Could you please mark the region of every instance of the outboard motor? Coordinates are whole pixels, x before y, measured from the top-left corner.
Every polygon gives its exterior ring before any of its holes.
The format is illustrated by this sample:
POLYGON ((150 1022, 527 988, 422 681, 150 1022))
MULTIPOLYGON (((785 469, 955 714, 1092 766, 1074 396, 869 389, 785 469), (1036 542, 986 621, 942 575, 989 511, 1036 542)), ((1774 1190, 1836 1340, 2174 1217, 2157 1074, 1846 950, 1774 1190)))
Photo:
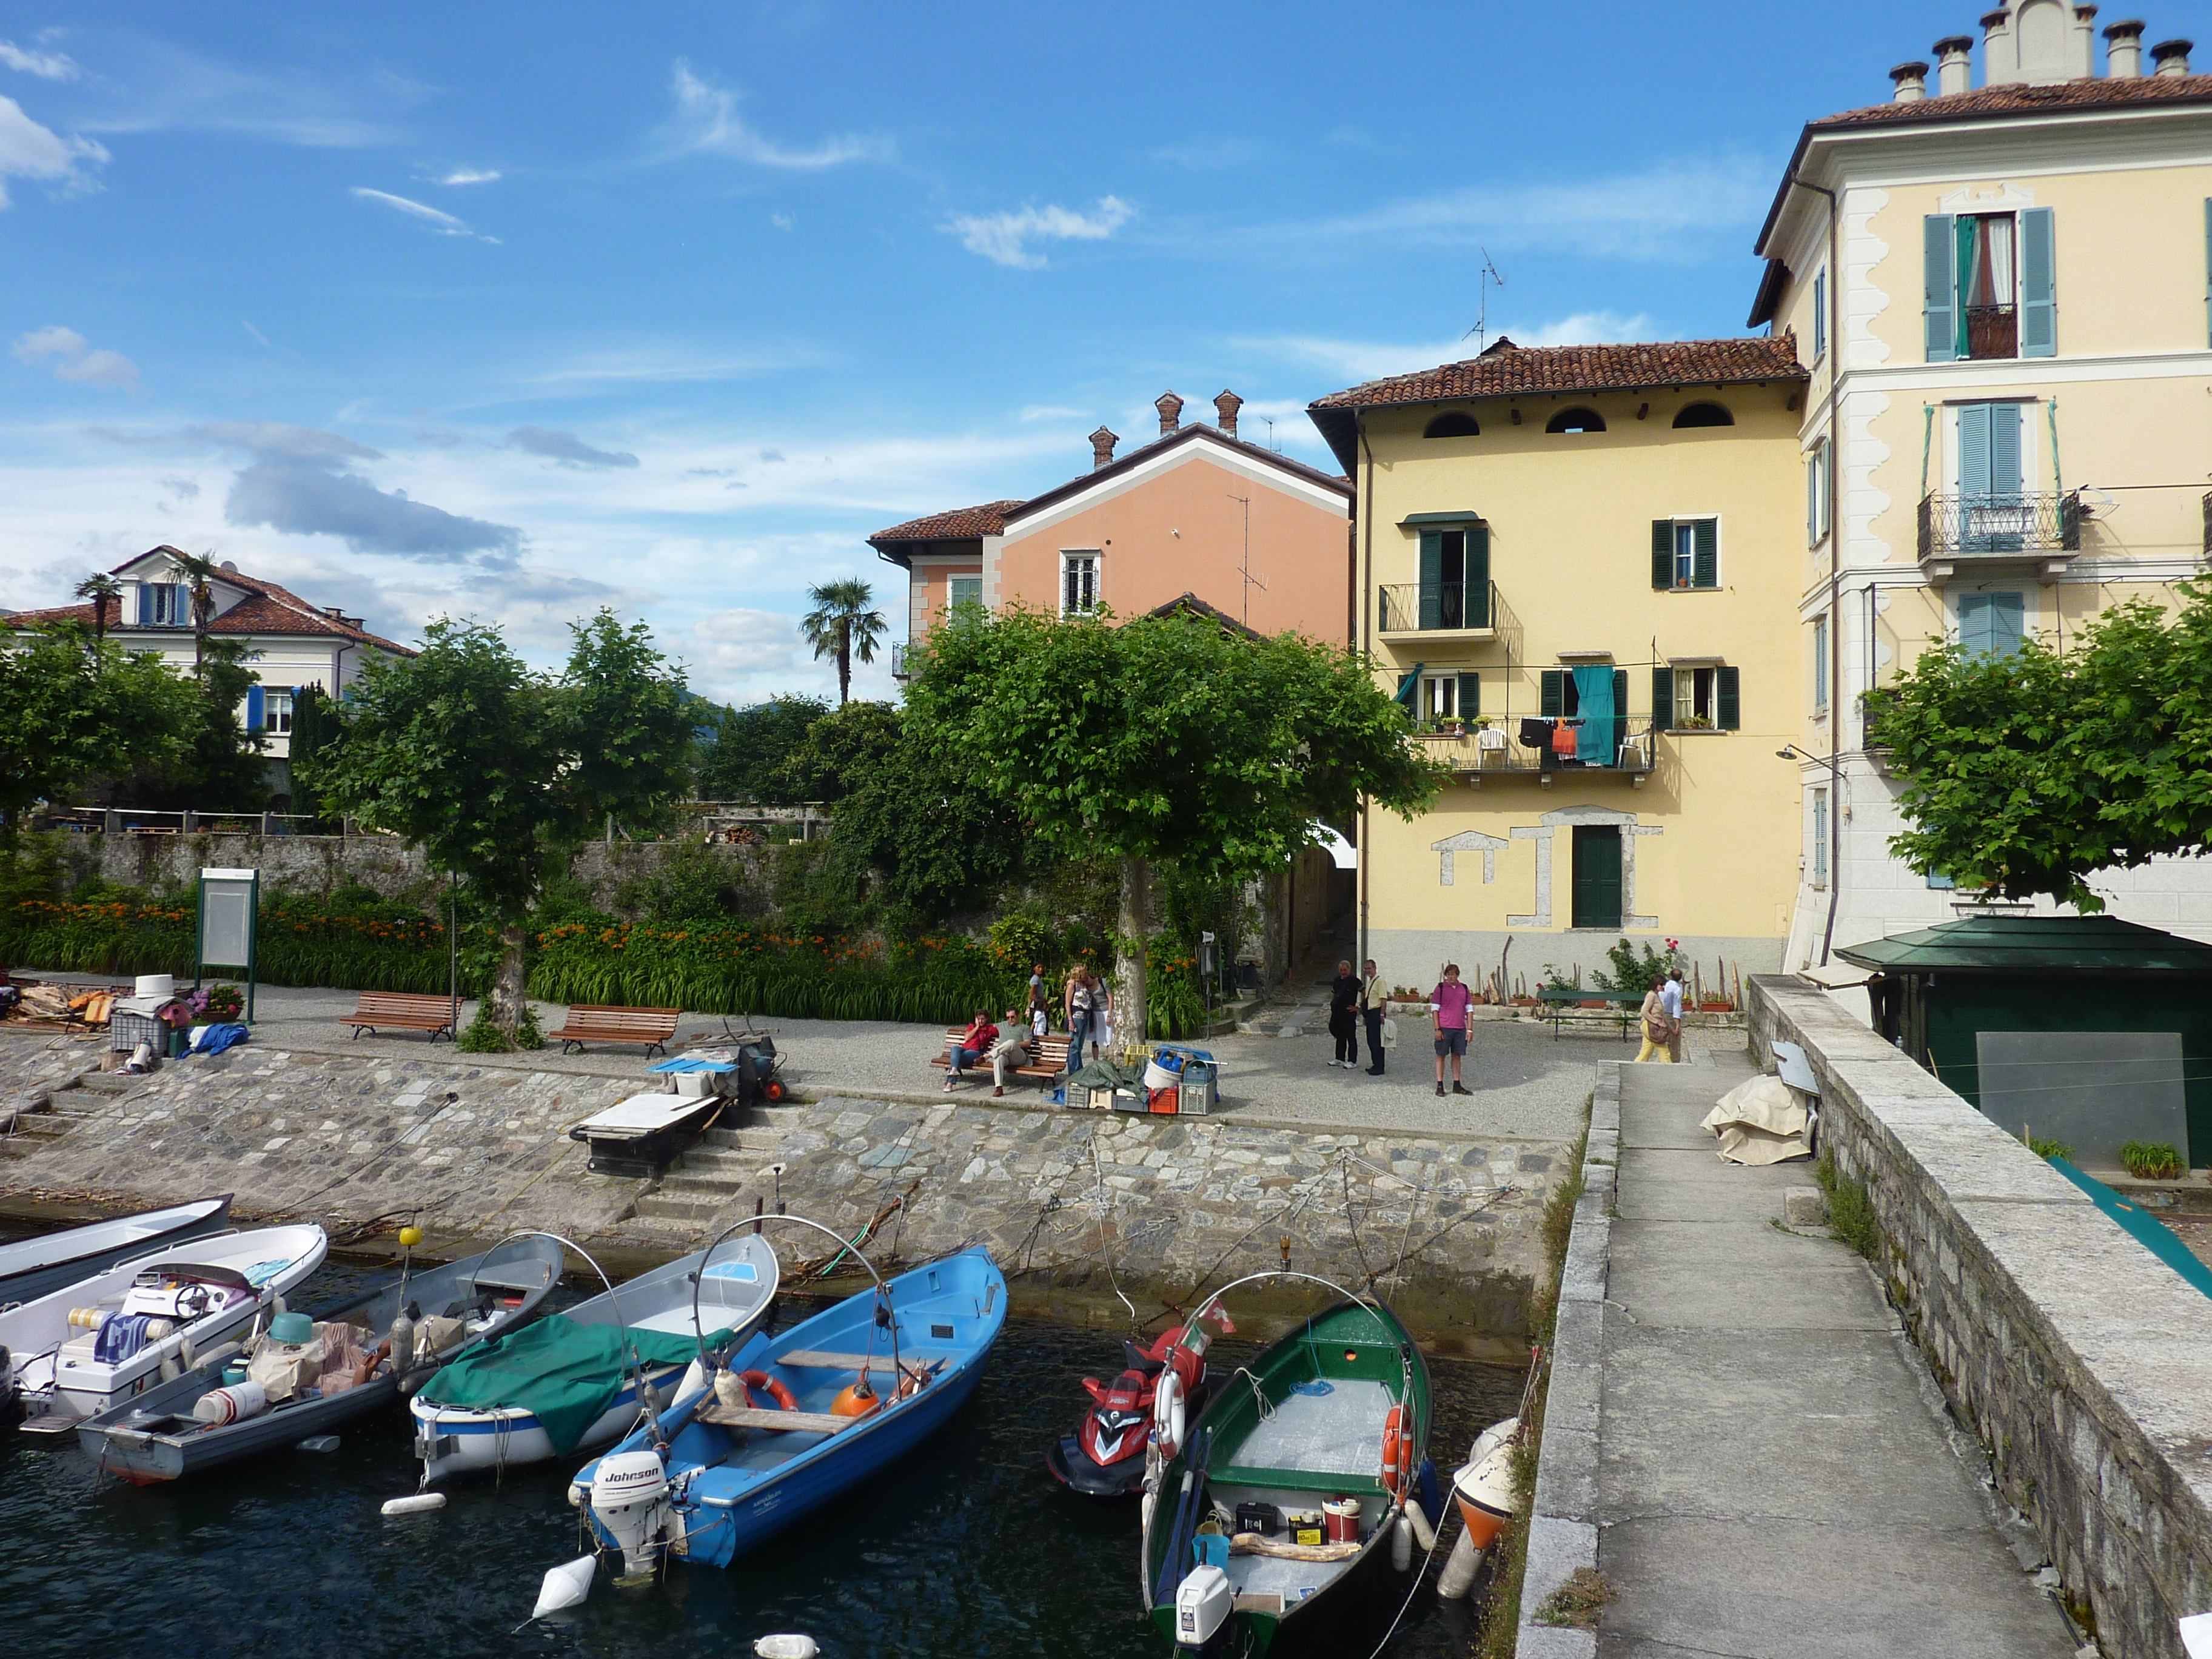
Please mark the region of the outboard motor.
POLYGON ((1176 1643, 1179 1649, 1191 1650, 1205 1650, 1226 1625, 1234 1604, 1234 1589, 1225 1570, 1211 1565, 1194 1567, 1185 1577, 1176 1593, 1176 1643))
POLYGON ((659 1455, 650 1449, 611 1454, 601 1458, 592 1481, 589 1501, 593 1518, 604 1528, 623 1553, 623 1582, 633 1582, 653 1574, 666 1546, 680 1534, 681 1522, 672 1502, 666 1472, 659 1455))

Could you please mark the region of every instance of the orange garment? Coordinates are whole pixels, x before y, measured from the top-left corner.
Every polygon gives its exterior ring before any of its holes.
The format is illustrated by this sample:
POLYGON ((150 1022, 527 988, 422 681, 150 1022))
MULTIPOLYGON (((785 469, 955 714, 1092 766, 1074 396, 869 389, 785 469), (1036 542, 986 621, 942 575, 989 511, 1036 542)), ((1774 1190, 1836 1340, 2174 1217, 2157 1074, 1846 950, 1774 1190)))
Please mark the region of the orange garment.
POLYGON ((1563 720, 1554 726, 1552 741, 1553 751, 1557 757, 1564 759, 1575 758, 1577 750, 1577 737, 1575 728, 1563 720))

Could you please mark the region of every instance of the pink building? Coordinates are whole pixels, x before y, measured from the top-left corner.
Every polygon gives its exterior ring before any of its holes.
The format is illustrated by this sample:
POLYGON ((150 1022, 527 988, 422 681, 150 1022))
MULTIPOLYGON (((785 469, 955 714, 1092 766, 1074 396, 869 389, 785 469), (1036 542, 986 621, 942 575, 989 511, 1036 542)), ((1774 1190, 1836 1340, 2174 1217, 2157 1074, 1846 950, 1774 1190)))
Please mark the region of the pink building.
POLYGON ((1215 399, 1218 425, 1181 424, 1182 399, 1170 391, 1158 400, 1161 435, 1116 459, 1117 436, 1103 427, 1092 434, 1093 469, 1030 501, 1000 501, 918 519, 868 538, 880 556, 909 573, 908 639, 919 640, 962 602, 997 609, 1014 605, 1074 615, 1104 608, 1127 617, 1189 596, 1262 635, 1290 631, 1340 644, 1353 639, 1350 482, 1238 438, 1236 416, 1243 400, 1226 390, 1215 399))

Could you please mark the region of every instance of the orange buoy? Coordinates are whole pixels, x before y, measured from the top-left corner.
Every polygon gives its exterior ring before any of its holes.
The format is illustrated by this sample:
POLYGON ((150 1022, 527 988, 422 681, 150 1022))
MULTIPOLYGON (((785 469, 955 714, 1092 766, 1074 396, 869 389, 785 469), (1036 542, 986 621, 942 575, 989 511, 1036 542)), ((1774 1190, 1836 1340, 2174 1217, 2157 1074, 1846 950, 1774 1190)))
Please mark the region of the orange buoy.
POLYGON ((1510 1470, 1510 1443, 1496 1445, 1476 1462, 1459 1470, 1453 1482, 1454 1495, 1468 1536, 1476 1550, 1487 1550, 1514 1516, 1517 1506, 1513 1494, 1510 1470))
POLYGON ((856 1382, 840 1391, 830 1406, 830 1413, 836 1416, 855 1418, 865 1416, 880 1408, 881 1401, 863 1374, 856 1382))

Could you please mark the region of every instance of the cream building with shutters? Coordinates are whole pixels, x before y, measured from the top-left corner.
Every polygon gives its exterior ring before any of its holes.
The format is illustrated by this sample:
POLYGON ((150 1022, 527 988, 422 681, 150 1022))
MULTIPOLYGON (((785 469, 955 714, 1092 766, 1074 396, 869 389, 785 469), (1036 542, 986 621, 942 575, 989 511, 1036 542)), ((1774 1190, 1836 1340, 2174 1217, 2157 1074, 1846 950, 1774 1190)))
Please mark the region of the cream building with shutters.
POLYGON ((1797 884, 1797 773, 1776 750, 1802 733, 1801 654, 1789 623, 1802 582, 1802 516, 1796 465, 1806 376, 1788 337, 1522 350, 1504 340, 1474 359, 1322 398, 1309 412, 1357 485, 1355 623, 1358 644, 1376 656, 1452 781, 1416 823, 1370 807, 1358 823, 1360 948, 1393 981, 1428 986, 1448 960, 1479 981, 1510 952, 1509 971, 1535 985, 1545 965, 1588 972, 1621 937, 1657 946, 1671 936, 1707 968, 1722 957, 1747 974, 1779 966, 1797 884))
MULTIPOLYGON (((2140 22, 2106 27, 2101 75, 2091 7, 2029 0, 1988 13, 1981 42, 1962 35, 1936 43, 1934 85, 1924 62, 1898 66, 1893 101, 1813 121, 1805 128, 1757 246, 1769 262, 1750 320, 1796 342, 1812 374, 1799 433, 1806 497, 1795 610, 1798 625, 1802 867, 1786 965, 1822 962, 1828 949, 1951 918, 1960 895, 1889 855, 1900 785, 1867 750, 1861 700, 1938 640, 1999 652, 2031 635, 2063 644, 2099 611, 2139 594, 2172 602, 2175 583, 2204 571, 2212 514, 2212 77, 2190 74, 2187 41, 2143 48, 2140 22)), ((2212 866, 2169 860, 2093 880, 2120 917, 2212 939, 2212 866)))

